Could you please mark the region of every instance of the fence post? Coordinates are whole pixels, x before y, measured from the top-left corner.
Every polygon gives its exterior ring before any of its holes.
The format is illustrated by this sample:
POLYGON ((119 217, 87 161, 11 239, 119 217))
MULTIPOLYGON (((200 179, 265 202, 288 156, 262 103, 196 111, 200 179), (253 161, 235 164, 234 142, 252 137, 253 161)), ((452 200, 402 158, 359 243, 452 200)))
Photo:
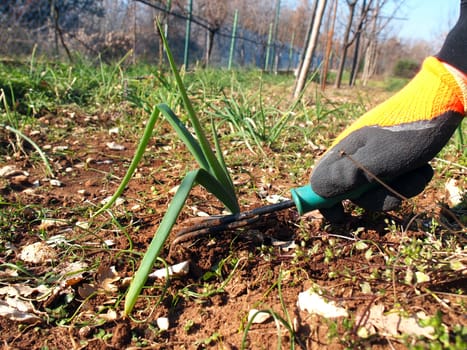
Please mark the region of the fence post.
POLYGON ((185 50, 184 48, 184 65, 186 71, 188 69, 189 49, 190 36, 191 32, 191 28, 192 10, 193 0, 188 0, 188 15, 186 25, 185 50))
MULTIPOLYGON (((272 59, 273 62, 278 63, 278 58, 276 58, 276 55, 278 55, 276 45, 278 33, 279 20, 280 14, 281 0, 276 0, 276 4, 274 21, 273 28, 272 47, 272 51, 271 55, 272 59)), ((277 65, 275 64, 271 64, 271 70, 273 69, 277 71, 277 65)))
MULTIPOLYGON (((166 7, 166 11, 164 23, 164 35, 167 40, 168 40, 168 18, 169 14, 171 11, 171 6, 172 0, 168 0, 167 3, 166 7)), ((165 52, 165 47, 164 50, 165 52)))
POLYGON ((292 63, 293 55, 294 46, 295 34, 295 30, 292 34, 289 51, 288 60, 288 64, 287 71, 290 71, 292 63))
POLYGON ((238 9, 235 10, 234 19, 232 32, 232 36, 230 50, 228 65, 228 70, 231 70, 232 63, 235 46, 236 36, 237 25, 238 19, 238 9))
POLYGON ((265 65, 264 70, 267 71, 268 71, 269 65, 270 51, 271 47, 272 35, 273 23, 271 23, 269 27, 269 31, 267 45, 266 56, 265 61, 265 65))

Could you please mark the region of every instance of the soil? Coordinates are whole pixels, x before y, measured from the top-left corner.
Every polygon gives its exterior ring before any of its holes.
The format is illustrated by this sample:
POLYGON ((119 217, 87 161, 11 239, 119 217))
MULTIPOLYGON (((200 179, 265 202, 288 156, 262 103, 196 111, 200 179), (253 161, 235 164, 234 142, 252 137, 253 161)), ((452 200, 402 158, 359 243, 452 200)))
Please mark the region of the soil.
MULTIPOLYGON (((105 349, 140 348, 163 349, 241 349, 271 349, 279 347, 291 348, 291 333, 272 319, 260 324, 253 324, 246 333, 248 311, 254 309, 272 310, 288 322, 295 330, 294 342, 298 348, 317 349, 367 348, 382 349, 401 349, 407 346, 403 339, 379 333, 364 340, 356 333, 365 321, 360 319, 374 304, 383 304, 388 311, 398 307, 410 315, 422 311, 429 316, 441 311, 445 325, 465 324, 465 275, 434 278, 420 286, 402 283, 407 272, 404 263, 394 261, 393 279, 369 278, 372 273, 383 273, 387 264, 382 255, 375 254, 370 260, 365 255, 367 249, 355 250, 355 236, 375 245, 375 251, 398 246, 403 237, 426 237, 423 227, 434 217, 454 227, 456 223, 444 216, 441 205, 446 195, 436 185, 444 174, 437 173, 437 177, 424 193, 397 211, 384 214, 366 214, 346 203, 353 215, 345 225, 328 225, 316 210, 300 218, 293 208, 266 215, 247 226, 199 236, 171 246, 179 229, 193 223, 200 213, 222 214, 222 205, 199 186, 194 189, 161 256, 170 264, 189 261, 189 273, 169 280, 150 279, 130 316, 123 315, 123 299, 130 280, 153 236, 172 196, 171 191, 187 171, 196 167, 183 146, 162 127, 149 146, 145 158, 124 194, 125 202, 108 213, 91 218, 103 199, 114 193, 134 154, 138 136, 124 130, 116 135, 105 132, 118 123, 118 115, 83 116, 68 110, 43 116, 39 121, 42 128, 26 131, 49 156, 61 186, 54 186, 47 180, 40 160, 26 143, 23 150, 13 148, 16 139, 11 135, 1 135, 3 165, 11 165, 26 172, 0 180, 3 249, 0 253, 2 286, 19 283, 35 287, 40 284, 59 287, 57 294, 38 299, 35 293, 27 297, 38 317, 35 321, 26 323, 0 317, 1 346, 5 349, 105 349), (349 318, 328 319, 298 309, 297 302, 299 293, 319 286, 326 298, 349 311, 349 318), (33 263, 21 261, 19 253, 22 247, 60 235, 64 241, 53 247, 58 254, 52 261, 33 263), (85 262, 87 266, 83 274, 68 280, 53 280, 58 272, 73 261, 85 262), (66 225, 40 226, 44 218, 62 219, 66 225), (113 141, 126 147, 123 151, 110 150, 105 143, 113 141), (169 323, 168 330, 161 330, 157 320, 167 316, 169 323), (23 268, 16 276, 5 274, 14 264, 23 268), (298 246, 283 250, 276 241, 293 242, 298 246), (47 135, 48 126, 59 130, 60 136, 47 135), (387 229, 391 222, 405 231, 387 229), (366 282, 371 291, 362 290, 366 282), (76 224, 87 222, 88 228, 76 224), (5 241, 12 243, 7 250, 5 241)), ((287 196, 288 189, 305 184, 309 175, 306 169, 292 180, 277 151, 266 149, 266 156, 252 154, 244 146, 232 144, 230 149, 232 169, 243 211, 266 205, 265 196, 276 194, 287 196)), ((296 163, 319 156, 319 150, 306 155, 295 153, 296 163)))

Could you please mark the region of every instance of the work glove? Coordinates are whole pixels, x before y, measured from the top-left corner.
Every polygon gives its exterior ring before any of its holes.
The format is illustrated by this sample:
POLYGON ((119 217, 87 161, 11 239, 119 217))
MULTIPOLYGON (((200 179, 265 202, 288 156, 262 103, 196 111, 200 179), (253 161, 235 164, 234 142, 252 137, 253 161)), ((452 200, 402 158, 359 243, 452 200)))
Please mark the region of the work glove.
MULTIPOLYGON (((434 174, 428 162, 443 148, 465 116, 467 105, 467 1, 461 0, 461 18, 448 35, 442 48, 436 57, 429 57, 425 60, 419 73, 398 93, 362 116, 341 133, 314 167, 310 181, 313 191, 325 198, 342 195, 369 183, 375 183, 375 187, 358 198, 351 201, 369 211, 386 211, 395 209, 403 200, 421 193, 434 174)), ((342 203, 330 208, 321 210, 323 216, 332 222, 341 222, 345 217, 342 203)))

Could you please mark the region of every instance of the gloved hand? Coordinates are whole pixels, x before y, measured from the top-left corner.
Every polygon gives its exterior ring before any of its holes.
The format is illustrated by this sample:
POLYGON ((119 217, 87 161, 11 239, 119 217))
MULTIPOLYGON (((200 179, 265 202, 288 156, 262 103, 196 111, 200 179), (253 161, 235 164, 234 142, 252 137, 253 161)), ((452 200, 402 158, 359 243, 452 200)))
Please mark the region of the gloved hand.
MULTIPOLYGON (((321 196, 326 198, 344 194, 365 184, 377 181, 375 178, 382 180, 387 186, 378 185, 375 189, 354 200, 354 203, 370 211, 383 211, 392 210, 400 204, 402 200, 420 194, 433 176, 433 171, 428 162, 442 149, 465 116, 467 105, 467 0, 461 0, 461 15, 456 25, 448 35, 442 48, 436 57, 428 57, 424 62, 420 71, 409 84, 395 95, 362 116, 341 133, 318 162, 313 170, 310 181, 312 189, 321 196)), ((320 211, 330 222, 339 222, 345 218, 343 207, 340 205, 320 211)))

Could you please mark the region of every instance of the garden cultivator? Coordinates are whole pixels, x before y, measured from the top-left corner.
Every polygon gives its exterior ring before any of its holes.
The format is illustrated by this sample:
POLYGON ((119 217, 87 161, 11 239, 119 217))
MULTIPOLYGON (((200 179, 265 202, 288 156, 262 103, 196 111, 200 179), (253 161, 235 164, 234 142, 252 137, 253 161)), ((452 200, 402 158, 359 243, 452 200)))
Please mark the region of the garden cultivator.
POLYGON ((261 207, 252 210, 229 215, 209 216, 197 224, 184 228, 177 232, 176 237, 172 244, 174 245, 187 240, 192 239, 200 235, 208 233, 213 233, 229 229, 232 229, 249 225, 257 221, 263 215, 295 207, 300 215, 316 209, 329 208, 343 200, 348 199, 354 199, 359 197, 370 189, 375 187, 377 184, 370 183, 344 195, 330 198, 325 198, 320 196, 313 191, 310 185, 292 189, 291 194, 292 199, 261 207))

